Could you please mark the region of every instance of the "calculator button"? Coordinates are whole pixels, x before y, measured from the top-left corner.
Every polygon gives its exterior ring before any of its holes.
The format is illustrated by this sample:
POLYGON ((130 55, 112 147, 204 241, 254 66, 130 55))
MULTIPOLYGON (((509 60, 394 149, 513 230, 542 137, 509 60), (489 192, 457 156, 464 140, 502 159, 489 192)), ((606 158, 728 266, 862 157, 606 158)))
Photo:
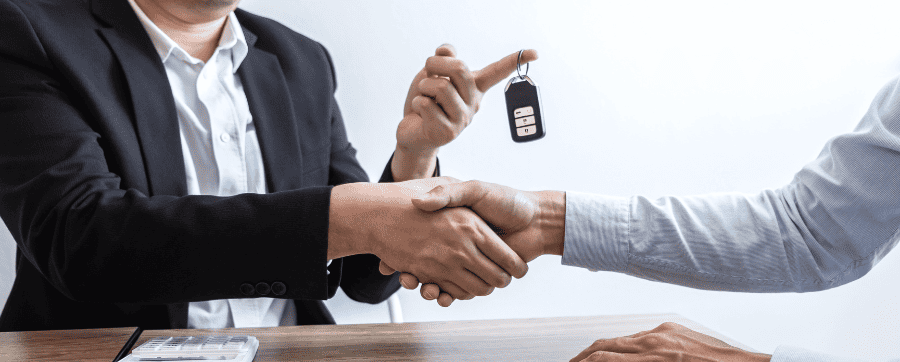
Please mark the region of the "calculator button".
POLYGON ((516 118, 533 115, 534 111, 532 106, 529 106, 525 107, 519 108, 514 111, 514 117, 516 118))
POLYGON ((515 120, 516 126, 517 127, 521 127, 529 125, 535 124, 535 118, 534 116, 530 116, 528 117, 520 118, 515 120))
POLYGON ((536 127, 537 126, 534 125, 525 127, 519 128, 517 128, 517 135, 520 137, 531 135, 536 133, 536 127))
POLYGON ((251 296, 256 293, 254 286, 248 283, 243 283, 240 287, 240 289, 241 293, 247 296, 251 296))
POLYGON ((279 296, 285 294, 287 289, 285 284, 281 282, 274 282, 272 285, 272 293, 277 296, 279 296))
POLYGON ((269 284, 264 282, 260 282, 255 285, 256 292, 260 295, 267 295, 271 290, 271 288, 269 284))

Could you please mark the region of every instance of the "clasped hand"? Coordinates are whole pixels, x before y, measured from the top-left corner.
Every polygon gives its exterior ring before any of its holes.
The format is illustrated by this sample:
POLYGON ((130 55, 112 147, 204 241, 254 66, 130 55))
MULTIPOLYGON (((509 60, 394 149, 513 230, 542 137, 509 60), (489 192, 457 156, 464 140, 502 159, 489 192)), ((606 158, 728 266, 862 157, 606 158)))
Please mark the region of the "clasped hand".
MULTIPOLYGON (((459 182, 451 177, 442 177, 435 188, 410 201, 420 210, 430 212, 445 212, 458 209, 471 210, 484 220, 503 242, 523 260, 527 263, 544 254, 562 254, 562 242, 564 235, 564 217, 565 197, 562 192, 527 192, 500 185, 477 181, 459 182)), ((458 290, 449 290, 440 285, 428 282, 418 274, 405 269, 395 268, 391 261, 382 259, 380 270, 386 276, 398 270, 403 272, 400 277, 401 284, 408 289, 415 289, 420 282, 425 283, 421 289, 422 297, 429 300, 437 299, 441 306, 447 307, 456 299, 470 299, 474 297, 471 293, 458 293, 458 290)))

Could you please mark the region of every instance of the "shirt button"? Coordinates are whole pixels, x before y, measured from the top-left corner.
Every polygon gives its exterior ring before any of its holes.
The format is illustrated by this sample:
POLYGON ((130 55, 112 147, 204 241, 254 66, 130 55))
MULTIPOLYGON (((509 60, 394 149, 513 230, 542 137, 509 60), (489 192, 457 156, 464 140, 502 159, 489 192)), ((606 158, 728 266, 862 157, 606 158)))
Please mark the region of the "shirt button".
POLYGON ((220 136, 220 140, 225 143, 227 143, 231 141, 231 136, 227 133, 222 133, 220 136))

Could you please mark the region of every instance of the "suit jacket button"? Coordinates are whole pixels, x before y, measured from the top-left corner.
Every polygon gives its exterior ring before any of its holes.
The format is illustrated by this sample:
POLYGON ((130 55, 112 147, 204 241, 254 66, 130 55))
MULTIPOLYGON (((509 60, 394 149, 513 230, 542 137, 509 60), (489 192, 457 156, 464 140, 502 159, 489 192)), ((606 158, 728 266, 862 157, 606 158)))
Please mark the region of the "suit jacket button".
POLYGON ((271 287, 273 294, 277 296, 283 295, 286 293, 286 289, 287 289, 285 284, 281 282, 274 282, 271 287))
POLYGON ((264 282, 260 282, 256 284, 255 288, 258 294, 261 295, 267 295, 271 290, 271 288, 269 284, 264 282))
POLYGON ((252 296, 256 291, 253 285, 252 285, 248 283, 243 283, 240 287, 240 289, 241 293, 247 296, 252 296))

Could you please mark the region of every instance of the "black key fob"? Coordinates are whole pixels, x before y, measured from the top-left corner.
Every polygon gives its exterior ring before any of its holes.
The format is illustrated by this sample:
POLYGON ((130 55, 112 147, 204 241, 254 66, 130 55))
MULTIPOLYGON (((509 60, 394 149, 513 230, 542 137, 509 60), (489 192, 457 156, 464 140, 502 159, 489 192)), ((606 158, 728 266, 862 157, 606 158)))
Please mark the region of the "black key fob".
POLYGON ((526 75, 511 78, 505 89, 505 94, 508 116, 510 130, 513 141, 521 143, 538 140, 544 137, 546 133, 545 124, 542 115, 541 99, 539 89, 539 87, 526 75))

